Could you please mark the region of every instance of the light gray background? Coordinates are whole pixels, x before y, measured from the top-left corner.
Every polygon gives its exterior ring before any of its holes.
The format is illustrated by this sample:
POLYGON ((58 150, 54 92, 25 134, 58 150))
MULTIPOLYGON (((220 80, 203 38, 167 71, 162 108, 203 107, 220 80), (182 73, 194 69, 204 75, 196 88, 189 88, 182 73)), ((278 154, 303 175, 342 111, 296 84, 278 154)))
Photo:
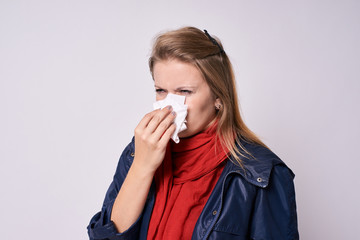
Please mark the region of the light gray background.
POLYGON ((355 0, 250 1, 98 1, 92 0, 74 1, 36 1, 0 0, 0 190, 0 238, 5 240, 18 239, 87 239, 86 227, 93 214, 100 210, 103 198, 114 173, 119 155, 132 137, 134 128, 145 113, 150 111, 154 96, 153 86, 147 63, 153 37, 161 31, 191 25, 207 30, 221 39, 235 69, 242 111, 245 121, 294 171, 297 197, 299 228, 302 239, 356 239, 358 235, 359 215, 359 150, 360 120, 359 106, 360 36, 360 2, 355 0))

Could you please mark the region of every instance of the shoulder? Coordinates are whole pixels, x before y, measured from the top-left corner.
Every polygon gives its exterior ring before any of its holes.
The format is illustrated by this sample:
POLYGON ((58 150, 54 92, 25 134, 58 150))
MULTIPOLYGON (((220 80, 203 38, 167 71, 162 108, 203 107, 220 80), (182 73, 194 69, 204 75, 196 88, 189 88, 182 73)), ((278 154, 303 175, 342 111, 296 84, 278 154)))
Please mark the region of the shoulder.
POLYGON ((218 196, 221 196, 221 213, 214 227, 213 235, 223 239, 227 239, 231 236, 238 236, 242 239, 248 238, 255 239, 298 239, 295 194, 293 182, 294 174, 278 156, 269 149, 263 146, 248 144, 243 145, 252 156, 247 158, 241 157, 243 166, 239 166, 236 161, 230 158, 225 167, 221 179, 221 185, 222 189, 217 191, 214 198, 209 198, 213 204, 218 200, 218 196))
POLYGON ((126 146, 121 155, 120 160, 122 160, 128 162, 132 162, 134 156, 135 148, 135 142, 134 137, 133 137, 129 144, 126 146))
POLYGON ((131 141, 124 149, 119 159, 115 175, 114 177, 115 179, 120 177, 123 178, 125 177, 133 161, 135 149, 134 136, 131 141))
POLYGON ((283 179, 287 181, 292 181, 295 175, 292 171, 274 152, 267 148, 260 145, 248 143, 243 143, 243 147, 251 154, 243 154, 247 157, 239 156, 242 161, 243 166, 242 167, 237 164, 235 160, 231 159, 228 163, 230 171, 235 171, 239 173, 244 179, 253 185, 263 188, 269 187, 268 186, 272 177, 283 179))

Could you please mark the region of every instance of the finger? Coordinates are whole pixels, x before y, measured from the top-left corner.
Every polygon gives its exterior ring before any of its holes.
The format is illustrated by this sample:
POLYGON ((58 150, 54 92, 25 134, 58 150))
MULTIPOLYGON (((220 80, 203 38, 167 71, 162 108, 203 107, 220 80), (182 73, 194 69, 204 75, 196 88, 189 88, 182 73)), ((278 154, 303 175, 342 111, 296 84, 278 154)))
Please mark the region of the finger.
POLYGON ((161 137, 159 141, 159 144, 165 148, 168 143, 171 137, 176 129, 176 127, 175 123, 172 123, 167 129, 161 137))
POLYGON ((155 114, 161 110, 159 109, 157 109, 153 111, 148 113, 143 117, 139 123, 136 128, 141 129, 145 129, 155 114))
POLYGON ((153 135, 154 139, 159 140, 165 132, 174 122, 175 116, 176 118, 176 114, 175 112, 171 112, 171 114, 168 114, 165 118, 158 126, 154 132, 153 135))
POLYGON ((154 115, 149 122, 145 130, 148 134, 152 134, 157 128, 162 121, 171 113, 172 109, 172 107, 171 106, 167 106, 155 114, 154 115))

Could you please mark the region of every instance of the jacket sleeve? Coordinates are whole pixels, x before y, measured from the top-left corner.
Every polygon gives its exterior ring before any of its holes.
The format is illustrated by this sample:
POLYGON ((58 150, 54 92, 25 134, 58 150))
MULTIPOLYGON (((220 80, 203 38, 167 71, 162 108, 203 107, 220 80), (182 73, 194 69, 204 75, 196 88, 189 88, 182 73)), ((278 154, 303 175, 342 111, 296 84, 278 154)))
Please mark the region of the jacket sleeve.
POLYGON ((258 240, 295 240, 299 239, 297 224, 297 219, 295 195, 293 180, 294 176, 290 169, 283 165, 278 165, 274 167, 270 177, 269 185, 265 188, 259 188, 256 197, 251 224, 251 239, 258 240))
POLYGON ((141 215, 137 220, 129 229, 121 233, 118 232, 114 224, 110 219, 113 205, 122 184, 125 178, 133 160, 131 154, 134 150, 132 142, 125 148, 119 160, 115 175, 112 182, 107 191, 102 207, 101 211, 94 215, 90 222, 88 226, 88 233, 90 240, 111 240, 134 239, 138 239, 138 234, 140 230, 140 223, 141 215))

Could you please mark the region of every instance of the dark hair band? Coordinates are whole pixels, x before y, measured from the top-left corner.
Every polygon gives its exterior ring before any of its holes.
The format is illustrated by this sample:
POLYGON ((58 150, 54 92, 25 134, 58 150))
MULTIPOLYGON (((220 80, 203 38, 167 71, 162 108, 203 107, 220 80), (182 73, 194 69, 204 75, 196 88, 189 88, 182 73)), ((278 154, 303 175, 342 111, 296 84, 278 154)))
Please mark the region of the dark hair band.
POLYGON ((207 31, 208 30, 204 30, 204 32, 211 42, 219 48, 220 52, 221 53, 225 53, 225 51, 223 49, 216 40, 217 39, 215 39, 212 37, 210 35, 207 31))

